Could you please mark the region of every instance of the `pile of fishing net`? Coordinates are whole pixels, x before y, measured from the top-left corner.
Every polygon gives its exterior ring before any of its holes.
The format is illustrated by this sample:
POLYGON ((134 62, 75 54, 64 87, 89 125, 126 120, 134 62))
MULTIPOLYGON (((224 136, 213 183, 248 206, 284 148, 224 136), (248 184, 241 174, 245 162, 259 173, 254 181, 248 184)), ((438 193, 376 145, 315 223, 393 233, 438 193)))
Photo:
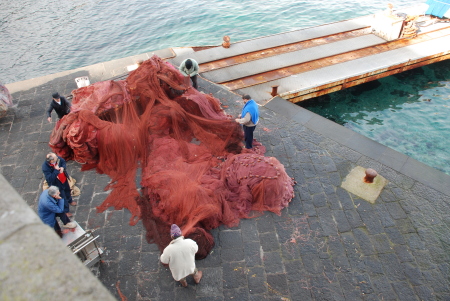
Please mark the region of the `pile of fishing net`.
POLYGON ((243 133, 241 127, 225 114, 218 100, 210 95, 204 94, 191 87, 189 78, 185 78, 170 64, 155 56, 141 64, 139 68, 132 72, 125 81, 108 81, 100 82, 73 91, 72 112, 59 121, 51 134, 50 145, 55 152, 66 159, 72 159, 83 164, 82 170, 96 168, 97 172, 107 174, 112 180, 105 189, 112 191, 97 209, 101 212, 112 206, 117 210, 126 208, 133 214, 129 224, 134 225, 141 219, 147 231, 147 241, 157 243, 162 250, 170 241, 170 224, 178 224, 185 236, 194 239, 199 245, 198 258, 204 258, 215 244, 210 230, 221 225, 236 226, 241 218, 247 218, 266 210, 279 214, 292 198, 294 181, 287 175, 282 164, 274 157, 264 157, 265 148, 258 142, 252 151, 243 150, 243 133), (137 190, 136 183, 137 168, 141 168, 141 189, 137 190))
POLYGON ((2 84, 2 82, 0 82, 0 118, 6 116, 8 109, 13 106, 12 98, 8 90, 5 85, 2 84))

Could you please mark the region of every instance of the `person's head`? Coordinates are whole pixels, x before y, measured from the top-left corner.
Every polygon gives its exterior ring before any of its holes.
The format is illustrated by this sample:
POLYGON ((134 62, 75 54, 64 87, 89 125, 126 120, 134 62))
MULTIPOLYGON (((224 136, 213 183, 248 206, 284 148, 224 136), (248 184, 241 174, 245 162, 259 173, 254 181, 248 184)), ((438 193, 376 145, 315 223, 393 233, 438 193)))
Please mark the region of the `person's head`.
POLYGON ((181 236, 182 236, 181 230, 176 224, 172 224, 171 228, 170 233, 172 239, 175 239, 181 236))
POLYGON ((58 187, 54 186, 50 186, 48 189, 48 192, 49 196, 54 197, 56 197, 60 195, 60 192, 58 187))
POLYGON ((185 63, 185 65, 186 69, 191 69, 193 64, 191 59, 187 59, 185 63))
POLYGON ((46 157, 46 161, 52 164, 55 164, 57 160, 57 157, 55 153, 51 152, 47 154, 46 157))
POLYGON ((242 98, 244 102, 245 103, 251 99, 250 95, 244 95, 242 98))
POLYGON ((52 94, 52 98, 55 100, 59 100, 60 98, 60 96, 58 92, 56 92, 52 94))

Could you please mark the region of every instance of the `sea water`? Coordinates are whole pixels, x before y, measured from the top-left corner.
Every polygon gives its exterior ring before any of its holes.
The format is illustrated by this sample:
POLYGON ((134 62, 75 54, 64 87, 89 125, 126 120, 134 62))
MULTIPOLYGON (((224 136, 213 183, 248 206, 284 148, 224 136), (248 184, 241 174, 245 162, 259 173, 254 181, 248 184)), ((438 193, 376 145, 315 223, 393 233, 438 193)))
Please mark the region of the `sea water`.
MULTIPOLYGON (((409 0, 320 1, 314 0, 301 1, 283 0, 274 1, 214 0, 184 1, 180 0, 164 1, 142 0, 26 0, 3 1, 0 13, 0 82, 10 83, 169 47, 220 45, 225 34, 234 42, 349 19, 374 13, 386 9, 388 2, 393 3, 395 8, 408 7, 425 1, 409 0)), ((449 65, 444 61, 408 74, 414 77, 402 79, 405 75, 383 79, 370 86, 335 93, 327 100, 311 105, 310 109, 379 142, 450 174, 449 155, 445 150, 449 147, 448 111, 449 65), (430 139, 434 132, 436 138, 430 139)))

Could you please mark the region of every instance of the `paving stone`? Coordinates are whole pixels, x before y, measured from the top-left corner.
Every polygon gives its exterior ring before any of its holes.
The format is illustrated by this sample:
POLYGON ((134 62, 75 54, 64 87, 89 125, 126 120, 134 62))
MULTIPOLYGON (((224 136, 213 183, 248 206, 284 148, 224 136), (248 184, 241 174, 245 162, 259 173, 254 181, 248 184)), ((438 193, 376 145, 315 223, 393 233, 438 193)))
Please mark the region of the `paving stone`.
POLYGON ((288 282, 295 282, 299 281, 304 280, 304 276, 307 272, 305 271, 302 263, 301 260, 284 260, 283 262, 287 277, 288 282))
POLYGON ((280 249, 280 244, 279 244, 277 236, 275 232, 266 232, 268 233, 263 233, 259 235, 260 239, 260 244, 264 252, 276 251, 280 249))
POLYGON ((379 218, 381 223, 383 226, 384 227, 391 227, 395 226, 395 222, 391 215, 384 204, 376 204, 375 206, 375 210, 376 210, 378 218, 379 218))
POLYGON ((406 244, 406 241, 402 233, 397 228, 393 227, 389 228, 385 228, 385 231, 388 236, 390 241, 395 244, 403 245, 406 244))
POLYGON ((174 301, 194 301, 196 298, 196 293, 195 286, 191 285, 190 285, 186 288, 182 287, 178 282, 174 290, 175 292, 175 297, 174 301))
POLYGON ((243 248, 223 249, 222 247, 221 254, 221 261, 224 262, 239 261, 243 261, 244 259, 244 250, 243 248))
POLYGON ((371 243, 370 238, 366 231, 365 232, 362 228, 358 228, 353 230, 354 237, 359 246, 359 249, 363 255, 374 255, 375 253, 374 247, 371 243))
POLYGON ((313 203, 316 208, 323 207, 327 206, 327 199, 324 193, 319 193, 321 194, 317 194, 313 195, 313 203))
POLYGON ((248 269, 247 276, 248 285, 249 293, 253 295, 254 294, 266 294, 267 292, 267 282, 265 273, 264 268, 260 267, 253 267, 248 269))
POLYGON ((390 202, 396 202, 398 200, 394 193, 389 190, 385 189, 380 193, 380 195, 381 199, 385 202, 387 203, 390 202))
POLYGON ((121 225, 119 226, 112 226, 103 228, 101 240, 102 238, 105 243, 105 241, 116 242, 120 242, 122 237, 122 227, 121 225))
POLYGON ((265 267, 265 271, 267 274, 284 273, 284 266, 279 252, 264 252, 263 255, 263 263, 265 267))
POLYGON ((353 228, 357 228, 365 226, 364 225, 359 214, 355 209, 350 209, 352 210, 345 210, 344 212, 346 216, 350 226, 353 228))
POLYGON ((268 287, 269 295, 283 296, 287 296, 289 293, 288 285, 287 281, 286 276, 285 274, 271 274, 267 275, 267 283, 268 287))
POLYGON ((430 300, 436 300, 436 298, 434 295, 432 290, 428 287, 424 285, 420 285, 422 286, 417 286, 413 287, 414 290, 420 301, 421 300, 427 301, 430 300))
POLYGON ((336 194, 340 202, 343 209, 347 210, 351 210, 355 209, 355 206, 352 199, 347 191, 339 187, 337 187, 336 190, 336 194))
POLYGON ((242 238, 244 242, 257 241, 259 242, 259 238, 258 231, 256 224, 256 220, 254 219, 244 219, 240 221, 241 232, 242 238))
POLYGON ((105 213, 98 213, 94 210, 92 210, 91 212, 90 210, 89 216, 87 221, 87 225, 88 229, 94 229, 92 230, 98 229, 104 226, 105 222, 105 213))
POLYGON ((403 219, 407 218, 407 216, 403 209, 400 205, 399 203, 386 203, 386 207, 389 212, 394 219, 403 219))
POLYGON ((404 235, 405 238, 409 247, 413 250, 426 250, 425 244, 424 243, 418 235, 417 233, 408 233, 404 235))
POLYGON ((223 293, 225 300, 234 300, 245 301, 249 300, 248 292, 247 288, 237 288, 233 289, 225 289, 224 288, 223 293))
POLYGON ((352 228, 348 220, 347 221, 347 217, 343 210, 332 210, 332 215, 335 221, 339 232, 342 233, 350 231, 352 228))
POLYGON ((135 300, 137 296, 138 285, 137 282, 137 278, 133 276, 119 276, 118 278, 118 282, 117 282, 123 295, 130 299, 131 300, 135 300))
POLYGON ((397 257, 394 253, 389 253, 385 254, 378 254, 378 257, 383 266, 383 268, 385 272, 386 277, 392 281, 402 281, 406 280, 406 278, 404 274, 403 268, 399 261, 397 257))
POLYGON ((381 300, 398 300, 398 298, 389 280, 383 275, 383 276, 372 277, 371 280, 372 283, 375 291, 374 294, 378 296, 380 301, 381 300))
POLYGON ((319 218, 324 235, 336 235, 337 233, 337 229, 331 213, 329 209, 325 208, 317 208, 317 210, 319 218))
POLYGON ((207 296, 210 298, 220 297, 223 293, 222 269, 218 267, 213 268, 206 268, 202 269, 203 276, 201 280, 200 284, 196 285, 196 292, 197 296, 207 296))
POLYGON ((335 282, 321 276, 314 276, 310 278, 310 283, 311 287, 312 295, 315 300, 345 300, 344 294, 339 286, 337 281, 335 282))
POLYGON ((309 227, 311 231, 312 232, 308 233, 308 237, 317 237, 322 236, 324 231, 323 231, 321 223, 319 218, 315 217, 308 217, 308 219, 309 227))
POLYGON ((388 236, 386 234, 382 233, 383 234, 378 234, 371 236, 372 242, 374 246, 377 253, 389 253, 393 252, 393 250, 389 242, 388 236))
POLYGON ((271 214, 265 214, 265 215, 261 217, 256 219, 257 228, 259 233, 273 232, 275 229, 274 222, 272 217, 271 214))
POLYGON ((363 300, 363 296, 357 284, 356 279, 352 273, 339 273, 337 277, 343 293, 347 301, 348 300, 363 300))
POLYGON ((313 300, 311 295, 311 291, 308 286, 308 284, 306 280, 302 280, 302 281, 293 282, 289 282, 288 286, 290 294, 292 298, 292 300, 299 300, 306 301, 313 300))
POLYGON ((324 190, 322 186, 321 182, 313 180, 313 181, 310 180, 306 182, 310 194, 314 196, 314 195, 319 194, 324 194, 324 190))
POLYGON ((305 213, 302 202, 298 193, 297 193, 290 203, 288 208, 289 215, 294 216, 300 216, 305 215, 305 213))
POLYGON ((384 232, 384 228, 381 223, 377 216, 372 212, 364 211, 359 211, 359 213, 363 222, 364 223, 369 234, 379 234, 384 232))
POLYGON ((135 274, 139 271, 140 265, 140 253, 136 251, 123 251, 121 252, 120 253, 120 260, 118 270, 118 275, 121 276, 130 275, 130 276, 135 274))
POLYGON ((310 201, 303 201, 302 204, 303 209, 306 216, 313 217, 318 216, 315 208, 312 202, 310 201))
POLYGON ((159 252, 142 252, 140 262, 141 272, 147 272, 151 273, 158 272, 159 268, 161 264, 159 260, 159 252))
POLYGON ((225 294, 225 289, 238 288, 242 286, 246 286, 246 282, 245 267, 243 262, 224 262, 226 263, 222 263, 223 273, 223 280, 224 296, 225 294))
POLYGON ((242 249, 243 245, 242 237, 240 231, 234 231, 229 230, 225 231, 220 231, 219 234, 220 244, 223 249, 233 249, 237 248, 242 249))
POLYGON ((393 282, 392 285, 398 296, 399 300, 409 301, 413 300, 417 300, 417 298, 415 296, 414 291, 410 285, 406 282, 393 282))
POLYGON ((312 200, 312 196, 311 196, 307 187, 307 185, 302 183, 301 185, 297 184, 294 188, 299 194, 302 201, 310 201, 312 200))
POLYGON ((323 273, 323 267, 320 260, 318 254, 308 253, 306 254, 301 254, 303 265, 308 273, 313 274, 323 273))

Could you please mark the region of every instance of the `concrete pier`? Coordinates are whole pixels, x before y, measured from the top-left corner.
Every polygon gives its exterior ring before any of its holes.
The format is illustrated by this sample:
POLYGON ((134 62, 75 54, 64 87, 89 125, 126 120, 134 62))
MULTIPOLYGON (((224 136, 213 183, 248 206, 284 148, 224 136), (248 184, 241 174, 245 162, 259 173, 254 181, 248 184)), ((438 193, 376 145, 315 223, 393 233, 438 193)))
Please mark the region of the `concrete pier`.
MULTIPOLYGON (((220 227, 212 232, 217 244, 207 258, 196 263, 204 275, 201 283, 196 286, 191 278, 187 289, 174 282, 168 269, 159 264, 159 250, 155 245, 146 243, 142 222, 133 227, 128 224, 130 213, 125 210, 96 213, 96 208, 110 192, 103 190, 110 178, 91 171, 81 172, 81 166, 74 162, 68 162, 68 170, 77 181, 81 192, 75 212, 75 220, 85 229, 96 229, 105 250, 104 260, 90 271, 120 301, 117 287, 128 300, 410 300, 450 300, 450 248, 450 176, 436 170, 280 98, 274 98, 261 108, 261 119, 254 136, 267 147, 267 155, 275 157, 284 164, 289 175, 296 178, 295 197, 280 217, 269 212, 258 218, 243 220, 237 228, 220 227), (346 191, 340 185, 355 166, 374 169, 389 182, 372 204, 346 191)), ((31 209, 35 211, 43 180, 41 165, 48 149, 48 138, 54 125, 47 122, 44 112, 54 90, 66 96, 76 87, 74 79, 79 73, 69 73, 63 76, 48 77, 40 84, 23 89, 15 88, 13 96, 17 111, 0 120, 0 157, 1 173, 31 209)), ((240 96, 221 86, 199 78, 199 90, 219 98, 229 114, 237 115, 241 107, 240 96)), ((3 259, 20 261, 20 256, 10 257, 5 250, 12 246, 12 239, 5 238, 0 241, 0 251, 3 259)), ((4 298, 5 285, 21 288, 23 284, 1 280, 0 289, 4 298)), ((35 216, 28 214, 19 219, 23 223, 39 223, 35 216)), ((8 225, 10 216, 6 216, 2 210, 2 225, 8 225)), ((31 288, 34 282, 23 279, 31 288)), ((41 250, 33 249, 38 258, 41 250)), ((44 243, 41 237, 36 237, 37 242, 44 243)), ((67 281, 67 287, 71 288, 73 284, 67 281)), ((29 247, 24 239, 23 248, 29 247)))

